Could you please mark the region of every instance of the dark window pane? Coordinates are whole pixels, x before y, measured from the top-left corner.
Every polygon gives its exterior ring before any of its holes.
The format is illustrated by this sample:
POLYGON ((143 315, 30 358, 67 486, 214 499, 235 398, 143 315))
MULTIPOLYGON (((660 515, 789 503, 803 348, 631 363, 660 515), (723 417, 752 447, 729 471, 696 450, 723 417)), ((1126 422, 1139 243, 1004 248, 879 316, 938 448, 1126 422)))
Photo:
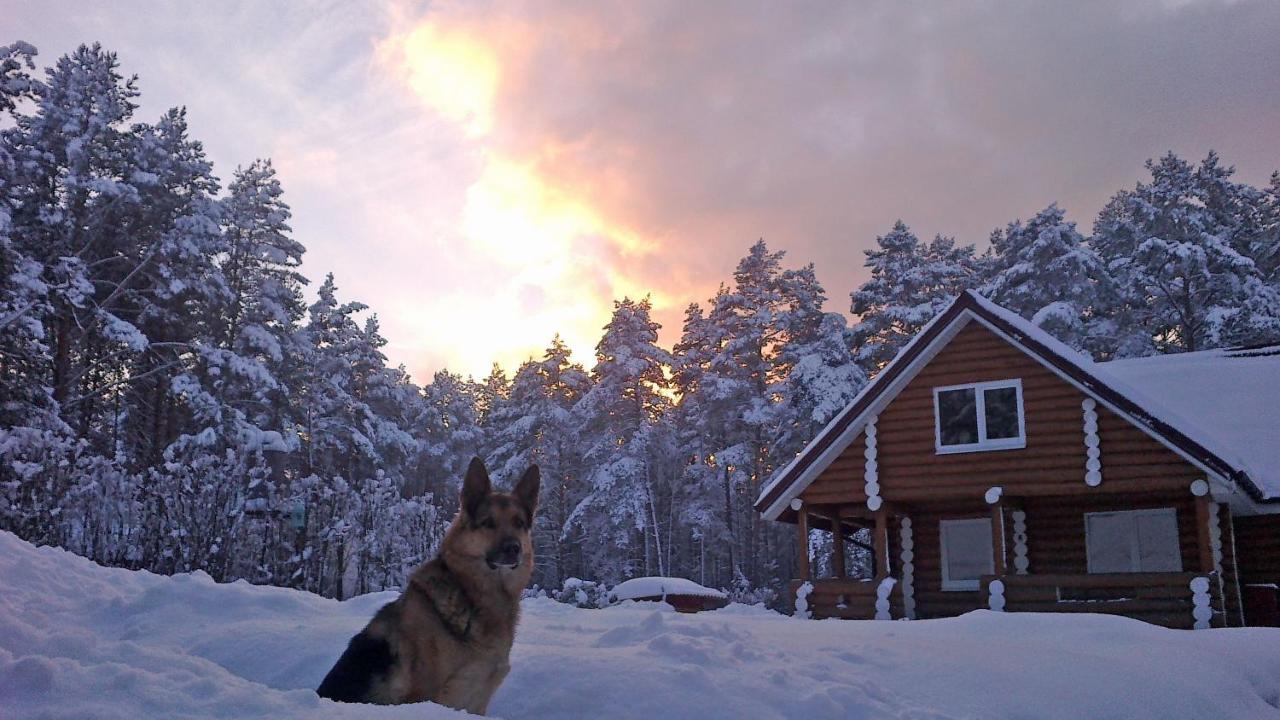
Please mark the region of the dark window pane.
POLYGON ((975 399, 976 395, 973 388, 943 391, 938 393, 938 418, 942 446, 970 444, 979 442, 975 399))
POLYGON ((1017 390, 1013 387, 989 389, 984 391, 987 440, 1014 438, 1019 437, 1019 429, 1017 399, 1017 390))

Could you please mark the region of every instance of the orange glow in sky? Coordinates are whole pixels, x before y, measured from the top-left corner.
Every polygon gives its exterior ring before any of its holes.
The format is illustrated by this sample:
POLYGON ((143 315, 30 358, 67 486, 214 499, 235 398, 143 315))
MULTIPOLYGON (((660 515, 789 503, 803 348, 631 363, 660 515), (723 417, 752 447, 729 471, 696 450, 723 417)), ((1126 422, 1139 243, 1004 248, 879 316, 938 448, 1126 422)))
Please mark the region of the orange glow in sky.
POLYGON ((504 63, 519 62, 522 29, 515 27, 487 27, 484 32, 446 15, 430 16, 384 41, 377 54, 408 87, 428 112, 459 126, 479 161, 479 171, 467 187, 456 240, 483 265, 482 292, 458 297, 457 313, 448 318, 432 318, 432 325, 452 344, 451 355, 461 361, 453 370, 482 377, 495 360, 511 371, 524 359, 538 356, 558 332, 586 367, 593 365, 592 352, 611 313, 613 299, 649 296, 657 310, 669 304, 664 294, 643 286, 627 270, 629 263, 655 251, 657 246, 622 224, 609 219, 586 199, 565 188, 545 169, 555 152, 544 151, 541 157, 517 157, 497 140, 506 125, 520 120, 503 116, 500 105, 504 63))

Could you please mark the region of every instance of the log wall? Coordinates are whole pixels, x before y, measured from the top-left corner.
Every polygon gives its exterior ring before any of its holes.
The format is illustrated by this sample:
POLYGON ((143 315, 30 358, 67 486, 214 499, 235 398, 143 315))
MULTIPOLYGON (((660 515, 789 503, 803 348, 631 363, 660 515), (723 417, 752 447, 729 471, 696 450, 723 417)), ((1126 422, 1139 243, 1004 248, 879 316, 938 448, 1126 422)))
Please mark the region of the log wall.
POLYGON ((864 455, 866 438, 864 432, 859 432, 857 436, 830 467, 825 471, 807 488, 801 493, 801 497, 808 505, 837 504, 847 504, 862 505, 867 500, 864 485, 865 459, 864 455))
MULTIPOLYGON (((940 521, 944 519, 975 518, 990 518, 990 508, 977 503, 959 503, 924 507, 913 507, 905 511, 912 521, 914 552, 914 567, 913 580, 917 619, 923 619, 954 616, 973 610, 987 607, 986 595, 978 591, 942 591, 940 532, 940 521)), ((895 518, 890 535, 891 572, 896 577, 901 577, 900 518, 895 518)))
POLYGON ((1248 584, 1271 583, 1280 585, 1280 515, 1261 515, 1234 518, 1235 544, 1237 548, 1241 582, 1248 584))
MULTIPOLYGON (((975 322, 969 324, 928 363, 878 417, 878 470, 881 496, 887 501, 910 502, 952 497, 980 499, 989 487, 1003 485, 1006 496, 1075 494, 1148 493, 1156 489, 1181 490, 1205 474, 1116 414, 1098 406, 1103 481, 1099 488, 1089 488, 1084 481, 1086 459, 1083 428, 1082 393, 1029 356, 975 322), (1022 381, 1026 427, 1026 448, 940 455, 936 453, 933 387, 1017 378, 1022 381)), ((864 502, 864 442, 861 433, 801 496, 813 504, 864 502)))
POLYGON ((1056 498, 1027 498, 1022 503, 1027 513, 1029 574, 1087 574, 1085 513, 1143 509, 1174 508, 1177 518, 1183 571, 1199 572, 1200 565, 1195 503, 1189 491, 1177 493, 1154 494, 1137 499, 1129 498, 1076 496, 1068 504, 1056 498))
MULTIPOLYGON (((983 497, 989 487, 1002 486, 1006 509, 1004 529, 1007 549, 1012 549, 1011 508, 1026 510, 1030 574, 1087 575, 1085 512, 1174 507, 1177 515, 1184 572, 1203 573, 1196 505, 1188 487, 1204 473, 1121 417, 1097 405, 1102 483, 1096 488, 1085 484, 1086 455, 1082 402, 1087 396, 1032 358, 976 322, 962 329, 877 416, 877 460, 880 495, 896 512, 889 528, 891 575, 901 577, 899 513, 912 517, 914 541, 914 595, 917 618, 947 617, 988 606, 985 592, 942 591, 939 522, 943 519, 991 516, 983 497), (1022 382, 1026 435, 1025 448, 938 455, 935 445, 934 386, 1017 379, 1022 382)), ((1234 574, 1237 553, 1241 583, 1280 582, 1280 516, 1233 518, 1228 508, 1220 507, 1223 559, 1222 596, 1228 624, 1238 624, 1241 599, 1234 574)), ((841 506, 855 513, 864 508, 865 435, 861 432, 840 455, 800 496, 809 508, 841 506)), ((862 615, 863 609, 849 607, 848 615, 862 615)))

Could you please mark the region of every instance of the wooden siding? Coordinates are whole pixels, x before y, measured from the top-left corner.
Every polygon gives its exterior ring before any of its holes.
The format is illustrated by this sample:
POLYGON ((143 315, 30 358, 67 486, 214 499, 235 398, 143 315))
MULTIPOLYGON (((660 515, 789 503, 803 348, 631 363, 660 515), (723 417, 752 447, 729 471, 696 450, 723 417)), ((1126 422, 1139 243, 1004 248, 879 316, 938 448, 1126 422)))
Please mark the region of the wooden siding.
MULTIPOLYGON (((979 591, 943 591, 942 586, 940 534, 940 522, 945 519, 978 518, 991 518, 991 512, 987 506, 973 503, 911 508, 906 514, 912 519, 914 554, 914 568, 913 583, 917 619, 923 619, 955 616, 973 610, 987 607, 987 597, 979 591)), ((890 535, 891 574, 895 577, 901 577, 900 518, 895 518, 890 535)))
POLYGON ((867 500, 864 487, 865 459, 865 433, 859 432, 856 437, 824 473, 820 475, 800 496, 807 505, 836 504, 862 505, 867 500))
POLYGON ((1140 498, 1090 497, 1075 497, 1069 505, 1050 498, 1030 498, 1023 502, 1027 515, 1029 574, 1082 574, 1087 572, 1085 513, 1158 508, 1173 508, 1176 513, 1183 571, 1200 572, 1200 566, 1195 501, 1189 491, 1184 493, 1144 496, 1140 498))
MULTIPOLYGON (((918 618, 948 617, 988 606, 984 591, 943 591, 939 523, 945 519, 992 517, 983 497, 992 486, 1003 487, 1006 562, 1012 561, 1012 509, 1025 510, 1029 573, 1106 584, 1104 577, 1087 575, 1085 513, 1166 507, 1175 509, 1184 574, 1205 574, 1196 501, 1189 485, 1206 474, 1116 414, 1097 406, 1102 482, 1097 488, 1085 484, 1086 458, 1082 406, 1085 395, 1032 358, 976 322, 962 329, 877 416, 877 462, 880 493, 891 513, 889 536, 890 575, 901 578, 900 519, 908 515, 913 521, 915 613, 918 618), (939 455, 935 449, 933 387, 1014 379, 1022 381, 1026 434, 1026 448, 939 455)), ((1214 580, 1215 623, 1238 624, 1241 600, 1235 574, 1237 552, 1241 583, 1280 582, 1280 517, 1233 518, 1228 507, 1220 506, 1223 554, 1221 595, 1214 580)), ((801 495, 809 512, 820 514, 837 506, 865 524, 870 519, 864 490, 865 436, 861 433, 801 495)), ((1116 611, 1178 627, 1191 622, 1181 609, 1156 608, 1161 592, 1180 608, 1191 599, 1174 586, 1146 591, 1134 600, 1146 610, 1126 612, 1123 603, 1109 605, 1116 611)), ((851 617, 866 615, 862 599, 833 615, 851 617)))
POLYGON ((1238 554, 1238 561, 1241 584, 1256 584, 1265 583, 1280 584, 1280 515, 1259 515, 1234 518, 1235 543, 1238 554))
POLYGON ((1234 627, 1243 626, 1241 587, 1237 573, 1237 561, 1233 528, 1234 518, 1229 507, 1225 504, 1219 504, 1219 516, 1223 554, 1222 562, 1223 570, 1223 593, 1227 616, 1227 626, 1234 627))
MULTIPOLYGON (((878 415, 878 470, 881 496, 888 502, 914 502, 951 498, 980 500, 989 487, 1002 485, 1006 496, 1099 495, 1187 489, 1192 481, 1205 474, 1125 420, 1098 406, 1103 482, 1094 489, 1084 483, 1086 457, 1081 403, 1085 396, 1034 359, 975 322, 959 332, 878 415), (1019 378, 1022 382, 1026 431, 1026 448, 940 455, 936 453, 933 388, 938 386, 1019 378)), ((864 443, 861 434, 801 495, 810 504, 863 504, 864 443)))

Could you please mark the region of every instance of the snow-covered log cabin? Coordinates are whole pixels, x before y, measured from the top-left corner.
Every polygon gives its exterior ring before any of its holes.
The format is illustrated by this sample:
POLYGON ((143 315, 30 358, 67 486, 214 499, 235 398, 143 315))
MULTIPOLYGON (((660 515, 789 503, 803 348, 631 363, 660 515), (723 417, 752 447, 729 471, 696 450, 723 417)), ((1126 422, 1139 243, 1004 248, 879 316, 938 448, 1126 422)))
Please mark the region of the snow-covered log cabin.
POLYGON ((767 519, 797 524, 799 577, 791 585, 797 607, 819 617, 899 619, 953 616, 978 608, 1008 611, 1097 612, 1119 614, 1179 629, 1275 623, 1276 584, 1280 582, 1280 347, 1209 351, 1095 363, 1020 317, 973 293, 964 293, 925 327, 815 439, 762 490, 755 507, 767 519), (844 551, 831 553, 832 578, 810 578, 809 529, 833 531, 839 548, 859 528, 871 529, 875 579, 846 579, 844 551))

